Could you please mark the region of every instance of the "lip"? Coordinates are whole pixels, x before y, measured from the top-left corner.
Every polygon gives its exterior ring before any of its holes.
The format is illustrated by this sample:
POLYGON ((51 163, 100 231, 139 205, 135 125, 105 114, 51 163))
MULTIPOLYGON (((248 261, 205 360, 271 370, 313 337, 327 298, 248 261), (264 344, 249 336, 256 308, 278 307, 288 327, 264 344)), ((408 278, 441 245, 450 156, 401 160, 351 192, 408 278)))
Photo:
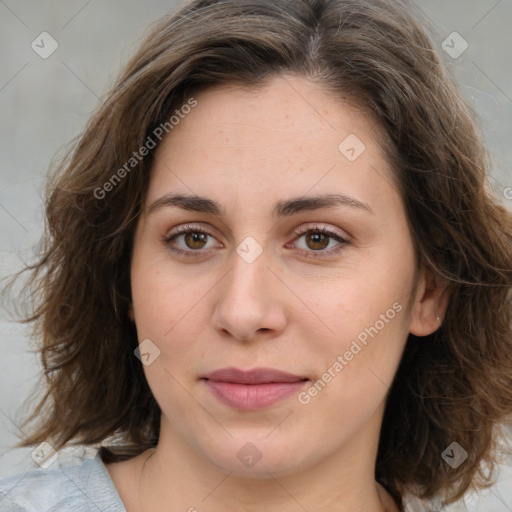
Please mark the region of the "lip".
POLYGON ((233 408, 241 410, 256 410, 268 407, 285 399, 299 391, 308 381, 307 377, 295 375, 270 368, 258 368, 247 371, 232 367, 215 371, 202 378, 208 387, 221 402, 233 408))
POLYGON ((242 384, 255 384, 278 383, 289 383, 303 380, 307 380, 307 377, 295 375, 271 368, 257 368, 246 371, 233 367, 229 367, 223 369, 217 370, 205 376, 206 379, 219 382, 228 382, 242 384))

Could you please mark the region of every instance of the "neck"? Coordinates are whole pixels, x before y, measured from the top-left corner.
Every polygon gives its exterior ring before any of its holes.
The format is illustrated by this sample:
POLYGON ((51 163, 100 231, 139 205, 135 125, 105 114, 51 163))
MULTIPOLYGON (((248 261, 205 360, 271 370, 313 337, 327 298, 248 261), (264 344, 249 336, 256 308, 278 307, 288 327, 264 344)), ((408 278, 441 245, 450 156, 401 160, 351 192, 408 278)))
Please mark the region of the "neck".
MULTIPOLYGON (((372 512, 399 512, 396 504, 384 488, 375 482, 374 475, 378 436, 372 436, 368 431, 360 431, 348 443, 325 458, 320 455, 317 462, 299 471, 287 474, 277 474, 269 470, 255 478, 218 467, 184 441, 183 437, 173 430, 168 422, 163 418, 159 444, 153 453, 146 452, 137 458, 138 470, 132 474, 139 483, 131 486, 131 497, 123 496, 131 503, 136 501, 141 503, 126 510, 141 512, 153 510, 172 510, 221 512, 262 512, 295 512, 301 508, 307 510, 347 512, 357 510, 372 512), (368 439, 377 439, 373 444, 368 439)), ((372 429, 374 424, 370 421, 364 429, 372 429)))

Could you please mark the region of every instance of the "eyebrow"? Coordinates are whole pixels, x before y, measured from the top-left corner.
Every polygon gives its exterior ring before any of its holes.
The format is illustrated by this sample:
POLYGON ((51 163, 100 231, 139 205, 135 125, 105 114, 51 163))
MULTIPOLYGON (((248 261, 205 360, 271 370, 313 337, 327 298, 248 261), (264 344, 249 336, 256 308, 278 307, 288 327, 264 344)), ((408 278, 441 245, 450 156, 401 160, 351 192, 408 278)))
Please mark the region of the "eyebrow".
MULTIPOLYGON (((348 206, 371 214, 375 214, 371 207, 366 203, 351 197, 339 194, 324 194, 322 195, 298 197, 283 201, 277 202, 272 209, 272 216, 275 218, 281 218, 307 211, 313 211, 325 208, 332 208, 342 206, 348 206)), ((165 207, 174 207, 194 212, 210 214, 221 217, 225 215, 225 210, 219 203, 206 197, 195 195, 188 195, 176 193, 169 193, 155 200, 150 206, 148 212, 151 214, 165 207)))

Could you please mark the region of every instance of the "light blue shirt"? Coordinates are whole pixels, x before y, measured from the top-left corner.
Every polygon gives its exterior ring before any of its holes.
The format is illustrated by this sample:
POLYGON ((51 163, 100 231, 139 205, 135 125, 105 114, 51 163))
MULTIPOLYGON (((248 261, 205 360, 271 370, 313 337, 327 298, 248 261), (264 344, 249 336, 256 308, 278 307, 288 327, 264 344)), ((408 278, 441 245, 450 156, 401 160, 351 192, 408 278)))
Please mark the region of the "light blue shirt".
POLYGON ((38 469, 0 480, 0 512, 127 512, 110 477, 106 468, 97 453, 95 457, 86 459, 82 464, 54 469, 38 469))

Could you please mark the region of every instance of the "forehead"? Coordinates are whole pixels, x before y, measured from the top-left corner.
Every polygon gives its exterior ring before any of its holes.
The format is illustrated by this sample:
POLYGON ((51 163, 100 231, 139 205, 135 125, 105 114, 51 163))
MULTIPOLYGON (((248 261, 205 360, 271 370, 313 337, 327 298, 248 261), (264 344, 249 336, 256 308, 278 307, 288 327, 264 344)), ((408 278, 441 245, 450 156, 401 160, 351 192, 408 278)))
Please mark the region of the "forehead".
POLYGON ((174 127, 167 138, 176 138, 178 134, 187 131, 189 136, 203 129, 211 130, 210 136, 220 132, 224 137, 224 143, 229 144, 229 136, 245 136, 252 130, 251 136, 258 135, 254 146, 260 146, 266 142, 270 145, 292 140, 302 137, 302 143, 308 138, 314 146, 320 137, 327 143, 333 141, 336 147, 344 133, 349 134, 351 130, 359 132, 364 138, 379 141, 385 133, 370 115, 364 113, 355 100, 328 90, 321 85, 298 75, 278 75, 252 86, 232 84, 217 85, 203 89, 193 95, 198 105, 174 127), (279 134, 279 140, 275 139, 275 134, 279 134))
POLYGON ((304 78, 291 75, 276 77, 255 88, 231 85, 215 86, 193 95, 198 104, 180 119, 160 145, 155 157, 148 196, 150 200, 166 189, 177 188, 202 195, 215 191, 225 196, 231 192, 249 196, 253 193, 261 196, 263 189, 270 196, 278 192, 281 197, 285 191, 304 194, 313 188, 319 193, 331 192, 342 187, 344 193, 362 187, 375 189, 382 185, 396 189, 392 176, 391 167, 380 142, 383 138, 378 126, 358 108, 304 78))

